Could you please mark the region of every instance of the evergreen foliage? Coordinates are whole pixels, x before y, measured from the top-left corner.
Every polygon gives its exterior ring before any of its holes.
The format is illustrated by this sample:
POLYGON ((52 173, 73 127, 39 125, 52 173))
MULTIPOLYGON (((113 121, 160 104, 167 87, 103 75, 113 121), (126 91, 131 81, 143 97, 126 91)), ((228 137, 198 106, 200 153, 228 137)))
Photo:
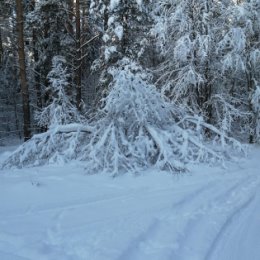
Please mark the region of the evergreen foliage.
POLYGON ((37 112, 35 117, 38 125, 41 127, 46 127, 49 129, 57 126, 58 125, 66 125, 66 124, 79 122, 81 121, 79 112, 74 104, 73 105, 68 94, 68 90, 70 74, 67 71, 66 66, 66 61, 64 57, 60 56, 55 56, 52 61, 52 69, 49 73, 47 77, 49 81, 50 85, 48 89, 51 97, 46 107, 39 112, 37 112))

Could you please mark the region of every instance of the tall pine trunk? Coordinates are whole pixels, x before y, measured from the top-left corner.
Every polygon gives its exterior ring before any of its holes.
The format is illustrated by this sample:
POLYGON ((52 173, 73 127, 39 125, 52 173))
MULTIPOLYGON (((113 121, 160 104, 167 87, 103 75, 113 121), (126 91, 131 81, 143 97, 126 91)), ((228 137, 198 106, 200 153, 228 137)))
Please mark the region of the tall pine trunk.
POLYGON ((80 9, 80 1, 78 0, 76 0, 76 43, 76 79, 75 77, 76 85, 76 101, 78 110, 81 110, 82 89, 81 88, 81 75, 82 71, 81 64, 82 60, 81 59, 81 28, 80 9))
POLYGON ((23 0, 16 0, 16 15, 18 43, 19 68, 19 72, 21 88, 22 97, 23 117, 24 123, 23 121, 24 139, 25 141, 29 139, 30 139, 31 135, 30 126, 30 116, 29 97, 28 84, 26 74, 25 54, 24 45, 24 30, 23 9, 23 0))
MULTIPOLYGON (((34 77, 35 83, 34 81, 36 95, 37 101, 37 109, 41 109, 42 107, 42 102, 41 83, 39 66, 37 65, 34 68, 35 75, 34 77)), ((39 60, 39 53, 37 47, 37 33, 34 27, 32 30, 32 35, 33 51, 34 63, 36 64, 38 64, 39 60)), ((31 3, 31 9, 32 11, 35 10, 35 0, 32 0, 31 3)))
POLYGON ((0 66, 1 68, 3 57, 3 47, 2 40, 1 31, 1 27, 0 29, 0 66))

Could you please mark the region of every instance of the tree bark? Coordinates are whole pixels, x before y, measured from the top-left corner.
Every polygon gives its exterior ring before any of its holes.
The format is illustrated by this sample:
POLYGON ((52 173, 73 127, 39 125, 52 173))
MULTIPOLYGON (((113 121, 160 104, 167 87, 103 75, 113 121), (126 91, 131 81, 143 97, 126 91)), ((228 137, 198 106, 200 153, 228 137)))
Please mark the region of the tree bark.
POLYGON ((104 12, 104 23, 103 21, 104 26, 104 30, 105 32, 108 28, 109 11, 109 0, 104 0, 105 9, 104 12))
MULTIPOLYGON (((248 101, 248 105, 249 111, 253 116, 252 115, 251 127, 252 127, 254 132, 251 132, 249 135, 249 143, 252 144, 255 142, 256 130, 255 128, 256 124, 256 116, 253 110, 253 106, 251 102, 251 100, 249 97, 248 101)), ((247 81, 248 93, 249 93, 253 90, 254 82, 252 78, 252 74, 250 70, 247 70, 246 75, 247 81)))
POLYGON ((81 85, 81 75, 82 71, 81 66, 81 27, 80 6, 80 1, 78 0, 76 0, 76 24, 76 72, 76 76, 75 80, 76 86, 76 101, 78 110, 81 110, 81 105, 82 95, 81 90, 82 92, 81 85))
POLYGON ((16 17, 17 27, 18 45, 19 67, 19 72, 21 88, 22 97, 23 117, 24 122, 23 123, 24 137, 24 141, 28 140, 31 136, 30 125, 30 113, 29 98, 29 94, 27 78, 26 73, 25 54, 24 45, 24 30, 23 9, 23 1, 21 0, 16 0, 16 17))
MULTIPOLYGON (((42 99, 41 82, 40 71, 38 67, 38 65, 36 65, 35 69, 34 68, 35 74, 35 88, 37 100, 37 108, 40 109, 42 108, 42 99)), ((38 63, 39 59, 39 55, 38 50, 36 45, 37 39, 35 30, 34 28, 32 33, 33 43, 33 53, 35 65, 36 64, 38 63)))
POLYGON ((0 29, 0 66, 1 68, 3 57, 3 46, 2 41, 1 28, 0 29))
MULTIPOLYGON (((41 86, 40 71, 38 67, 38 65, 36 65, 34 68, 34 77, 35 83, 34 81, 37 101, 37 108, 40 109, 42 108, 42 99, 41 86)), ((34 63, 36 64, 38 64, 39 60, 39 53, 37 47, 37 34, 35 28, 33 28, 32 31, 32 35, 33 51, 34 63)), ((32 0, 31 3, 31 10, 33 11, 35 8, 35 0, 32 0)))

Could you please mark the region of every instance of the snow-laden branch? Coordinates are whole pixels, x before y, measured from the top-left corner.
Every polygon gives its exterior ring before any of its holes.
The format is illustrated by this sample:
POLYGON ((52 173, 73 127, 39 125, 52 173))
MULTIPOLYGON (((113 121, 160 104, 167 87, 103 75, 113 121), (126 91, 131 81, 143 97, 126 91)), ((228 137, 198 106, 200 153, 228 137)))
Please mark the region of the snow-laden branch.
POLYGON ((240 147, 242 150, 242 146, 241 143, 237 140, 231 137, 227 136, 225 132, 219 130, 219 129, 212 125, 207 123, 202 120, 198 120, 198 117, 185 116, 182 120, 178 122, 178 125, 182 125, 183 123, 187 122, 191 123, 197 127, 202 127, 206 129, 211 131, 214 134, 219 136, 220 138, 222 147, 226 146, 228 143, 231 144, 236 147, 240 147))
POLYGON ((72 124, 63 125, 59 125, 54 127, 49 130, 52 131, 52 134, 66 133, 81 132, 89 133, 89 134, 93 132, 93 127, 84 125, 83 124, 75 123, 70 123, 72 124))
POLYGON ((80 155, 82 147, 86 144, 89 135, 93 129, 87 125, 75 124, 62 125, 51 128, 47 132, 39 134, 35 134, 32 138, 23 144, 15 151, 11 154, 7 160, 3 163, 2 168, 8 168, 17 167, 19 168, 31 166, 36 166, 45 164, 56 163, 64 163, 78 158, 80 155))

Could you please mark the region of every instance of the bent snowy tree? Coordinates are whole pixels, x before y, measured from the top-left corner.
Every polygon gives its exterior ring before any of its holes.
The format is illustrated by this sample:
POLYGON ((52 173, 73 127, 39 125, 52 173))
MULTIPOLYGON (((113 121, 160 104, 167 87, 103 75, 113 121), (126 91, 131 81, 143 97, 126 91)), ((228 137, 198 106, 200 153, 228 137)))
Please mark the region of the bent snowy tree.
POLYGON ((184 110, 180 109, 163 99, 148 77, 149 73, 144 71, 140 65, 124 57, 124 59, 118 62, 116 67, 111 67, 109 72, 113 79, 109 87, 109 94, 103 101, 103 106, 91 121, 87 123, 74 124, 52 127, 47 133, 36 135, 11 155, 4 164, 4 167, 9 167, 14 165, 19 167, 36 165, 55 162, 65 162, 70 160, 77 159, 85 162, 88 173, 105 172, 116 175, 122 172, 139 172, 145 168, 154 167, 179 172, 187 169, 187 163, 206 161, 210 162, 221 161, 228 155, 224 153, 226 144, 230 143, 235 147, 241 149, 240 143, 230 138, 214 127, 206 123, 199 117, 186 114, 184 110), (213 141, 209 142, 204 135, 203 127, 208 129, 217 136, 213 141))

